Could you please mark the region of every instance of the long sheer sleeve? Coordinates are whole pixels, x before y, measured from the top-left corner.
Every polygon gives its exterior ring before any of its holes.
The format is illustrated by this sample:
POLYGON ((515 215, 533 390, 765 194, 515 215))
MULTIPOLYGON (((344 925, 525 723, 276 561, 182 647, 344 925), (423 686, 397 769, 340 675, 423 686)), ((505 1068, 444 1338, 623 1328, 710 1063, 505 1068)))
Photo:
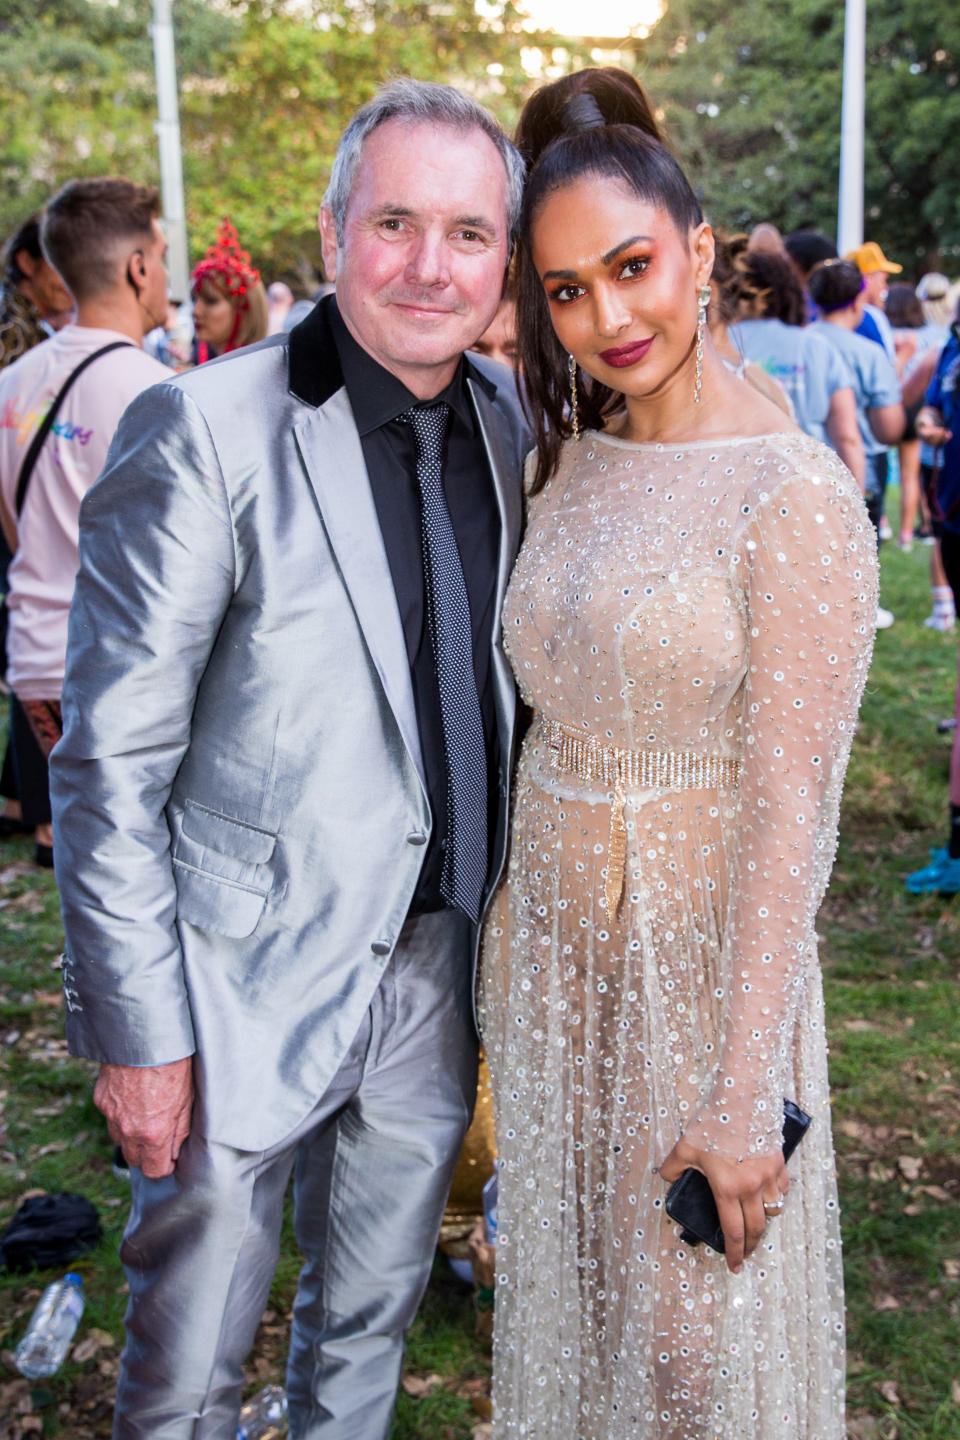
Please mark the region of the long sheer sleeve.
POLYGON ((796 1019, 816 956, 815 918, 827 886, 835 853, 841 792, 859 705, 871 658, 877 603, 877 565, 874 533, 851 478, 840 465, 791 475, 770 493, 757 492, 744 504, 740 563, 745 570, 749 661, 743 710, 744 742, 733 874, 721 965, 724 1017, 718 1066, 711 1088, 685 1135, 695 1146, 739 1156, 775 1152, 780 1142, 783 1097, 791 1098, 789 1075, 796 1019))

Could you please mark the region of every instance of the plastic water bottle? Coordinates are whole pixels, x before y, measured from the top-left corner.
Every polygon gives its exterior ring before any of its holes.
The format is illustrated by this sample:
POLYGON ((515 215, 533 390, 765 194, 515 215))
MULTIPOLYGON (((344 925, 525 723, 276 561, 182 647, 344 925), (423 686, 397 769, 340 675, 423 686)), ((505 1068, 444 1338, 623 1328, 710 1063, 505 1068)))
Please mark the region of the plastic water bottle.
POLYGON ((279 1440, 288 1433, 286 1393, 282 1387, 271 1384, 259 1392, 243 1405, 240 1411, 237 1440, 279 1440))
POLYGON ((498 1178, 496 1171, 485 1184, 482 1191, 482 1199, 486 1240, 490 1244, 496 1244, 498 1228, 498 1178))
POLYGON ((63 1363, 84 1310, 84 1295, 82 1277, 72 1272, 47 1287, 36 1307, 27 1330, 16 1349, 15 1362, 20 1373, 31 1380, 53 1376, 63 1363))

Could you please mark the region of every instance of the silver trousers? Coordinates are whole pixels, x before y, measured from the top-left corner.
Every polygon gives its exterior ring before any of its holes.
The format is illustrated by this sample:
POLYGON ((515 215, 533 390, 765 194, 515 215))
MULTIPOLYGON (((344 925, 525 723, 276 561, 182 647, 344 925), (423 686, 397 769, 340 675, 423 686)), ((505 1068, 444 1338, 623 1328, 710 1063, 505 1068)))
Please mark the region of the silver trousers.
POLYGON ((279 1146, 254 1154, 212 1142, 203 1133, 202 1095, 174 1173, 158 1182, 132 1169, 132 1209, 120 1251, 131 1290, 113 1431, 116 1440, 235 1440, 245 1364, 267 1300, 279 1252, 284 1193, 293 1171, 295 1232, 304 1260, 294 1307, 287 1385, 292 1440, 378 1440, 388 1434, 408 1330, 426 1285, 450 1180, 475 1099, 477 1047, 470 1004, 470 923, 457 912, 446 910, 409 920, 346 1060, 310 1115, 279 1146))

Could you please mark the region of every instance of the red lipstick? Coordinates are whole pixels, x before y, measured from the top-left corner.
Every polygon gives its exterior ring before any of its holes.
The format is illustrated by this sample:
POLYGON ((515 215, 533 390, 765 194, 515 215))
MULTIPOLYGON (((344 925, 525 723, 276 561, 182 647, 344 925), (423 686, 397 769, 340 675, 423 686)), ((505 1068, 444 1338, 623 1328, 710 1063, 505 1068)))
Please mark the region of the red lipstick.
POLYGON ((615 368, 625 368, 635 364, 642 360, 650 348, 653 342, 653 336, 645 340, 634 342, 626 346, 609 349, 599 353, 599 358, 607 364, 615 368))

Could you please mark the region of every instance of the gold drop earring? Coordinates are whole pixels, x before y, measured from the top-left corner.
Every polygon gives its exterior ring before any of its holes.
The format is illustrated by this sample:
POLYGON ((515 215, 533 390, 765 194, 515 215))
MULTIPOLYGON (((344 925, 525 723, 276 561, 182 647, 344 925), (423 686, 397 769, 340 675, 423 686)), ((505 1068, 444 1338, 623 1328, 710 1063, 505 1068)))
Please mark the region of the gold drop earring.
POLYGON ((568 357, 568 369, 570 380, 571 395, 570 414, 573 439, 579 440, 581 435, 578 406, 577 369, 577 363, 572 353, 568 357))
POLYGON ((695 354, 695 383, 694 400, 695 404, 701 403, 702 391, 703 344, 707 315, 707 307, 711 298, 710 285, 704 284, 698 289, 698 313, 695 354))

